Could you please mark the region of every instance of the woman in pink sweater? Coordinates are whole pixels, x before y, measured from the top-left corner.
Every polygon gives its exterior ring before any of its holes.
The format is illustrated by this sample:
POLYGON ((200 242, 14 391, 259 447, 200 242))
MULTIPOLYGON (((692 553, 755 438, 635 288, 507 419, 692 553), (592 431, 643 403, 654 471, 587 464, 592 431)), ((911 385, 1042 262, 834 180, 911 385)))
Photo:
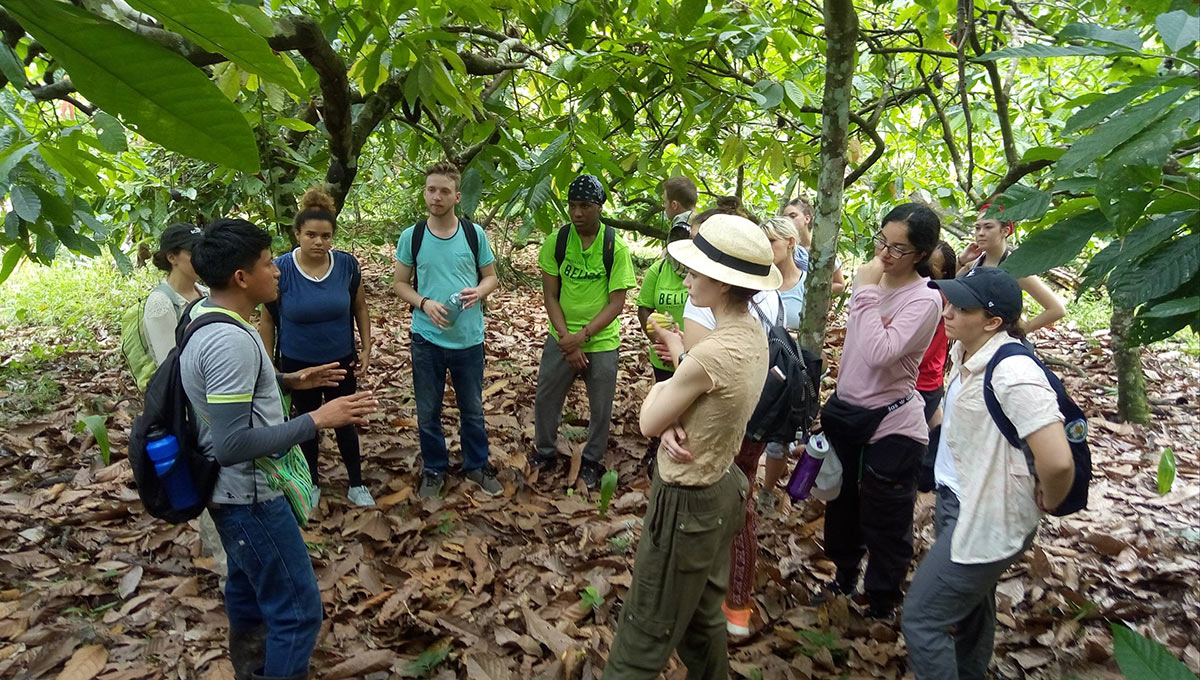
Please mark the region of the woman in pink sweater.
POLYGON ((912 520, 918 470, 929 440, 923 401, 916 392, 917 370, 937 326, 942 306, 940 296, 916 270, 938 246, 941 221, 931 209, 912 202, 892 209, 884 218, 875 239, 875 257, 856 271, 836 392, 822 409, 821 424, 845 471, 840 495, 826 506, 825 551, 838 570, 830 589, 834 594, 852 594, 858 585, 861 560, 869 552, 864 584, 869 616, 888 619, 901 598, 901 586, 912 558, 912 520))

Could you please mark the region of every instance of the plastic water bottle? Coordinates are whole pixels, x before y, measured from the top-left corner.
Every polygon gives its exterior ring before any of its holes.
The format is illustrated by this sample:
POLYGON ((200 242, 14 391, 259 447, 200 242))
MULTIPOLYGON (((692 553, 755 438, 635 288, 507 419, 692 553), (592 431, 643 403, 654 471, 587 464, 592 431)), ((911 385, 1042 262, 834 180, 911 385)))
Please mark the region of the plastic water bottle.
POLYGON ((459 291, 455 292, 449 298, 444 306, 446 311, 445 315, 448 327, 454 324, 464 308, 459 291))
POLYGON ((179 446, 176 437, 159 428, 155 428, 148 432, 147 453, 154 465, 170 504, 175 510, 182 511, 196 506, 201 502, 190 472, 186 465, 175 465, 179 446))
POLYGON ((787 487, 788 494, 794 502, 806 499, 809 494, 826 457, 832 449, 823 433, 818 433, 811 436, 806 447, 805 453, 797 463, 789 480, 787 487))

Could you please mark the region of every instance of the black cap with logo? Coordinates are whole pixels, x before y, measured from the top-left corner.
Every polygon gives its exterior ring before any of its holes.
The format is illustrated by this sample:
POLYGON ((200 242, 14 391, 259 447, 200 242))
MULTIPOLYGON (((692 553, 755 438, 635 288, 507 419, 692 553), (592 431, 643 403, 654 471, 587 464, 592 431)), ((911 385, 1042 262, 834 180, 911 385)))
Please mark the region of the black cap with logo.
POLYGON ((1022 291, 1017 281, 1007 271, 994 267, 977 266, 957 278, 931 281, 927 285, 932 288, 940 288, 949 302, 957 307, 964 309, 983 309, 1007 322, 1018 320, 1022 310, 1022 291))

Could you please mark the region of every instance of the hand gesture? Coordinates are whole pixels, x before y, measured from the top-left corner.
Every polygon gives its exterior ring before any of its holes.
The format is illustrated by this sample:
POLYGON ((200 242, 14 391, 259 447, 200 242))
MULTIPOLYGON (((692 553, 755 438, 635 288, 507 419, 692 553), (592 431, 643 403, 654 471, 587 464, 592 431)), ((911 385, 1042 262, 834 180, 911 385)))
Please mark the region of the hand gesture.
POLYGON ((682 333, 677 330, 660 326, 657 322, 652 319, 648 323, 648 332, 652 338, 655 351, 662 358, 669 359, 674 363, 676 357, 684 351, 682 333))
POLYGON ((356 378, 361 379, 365 378, 370 362, 371 349, 369 346, 365 346, 359 351, 355 374, 356 378))
POLYGON ((363 426, 367 424, 367 416, 376 410, 377 403, 372 392, 367 391, 341 397, 325 403, 319 408, 310 414, 317 429, 330 428, 336 428, 348 425, 363 426))
POLYGON ((978 257, 984 254, 984 249, 978 244, 974 242, 968 244, 963 253, 958 256, 958 265, 964 265, 974 260, 978 259, 978 257))
POLYGON ((584 342, 582 331, 575 333, 569 333, 564 335, 559 338, 558 343, 561 350, 565 355, 569 356, 580 348, 584 342))
POLYGON ((435 325, 440 328, 445 328, 449 325, 446 314, 446 307, 441 303, 428 298, 423 307, 426 314, 435 325))
POLYGON ((327 364, 303 369, 299 371, 282 375, 282 381, 285 387, 292 390, 301 390, 325 387, 336 387, 345 376, 346 372, 337 361, 327 364))
POLYGON ((460 293, 460 300, 464 310, 470 308, 482 300, 482 298, 477 287, 471 287, 469 288, 464 288, 460 293))
POLYGON ((588 360, 586 354, 578 348, 573 351, 565 354, 568 365, 577 371, 582 371, 588 368, 588 360))
POLYGON ((878 255, 866 263, 860 266, 856 272, 854 283, 855 286, 877 285, 881 280, 883 273, 883 264, 878 255))
POLYGON ((678 423, 669 426, 661 433, 661 446, 671 460, 677 463, 691 463, 694 459, 693 454, 682 445, 687 439, 686 433, 678 423))

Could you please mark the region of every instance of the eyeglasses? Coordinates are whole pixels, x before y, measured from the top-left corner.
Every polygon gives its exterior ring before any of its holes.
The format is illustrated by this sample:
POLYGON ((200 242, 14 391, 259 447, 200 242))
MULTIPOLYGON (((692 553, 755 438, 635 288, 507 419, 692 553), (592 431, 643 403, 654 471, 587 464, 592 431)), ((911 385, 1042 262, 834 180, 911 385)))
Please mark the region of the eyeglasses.
POLYGON ((913 254, 917 250, 893 245, 888 243, 881 232, 874 237, 875 248, 882 250, 886 250, 895 257, 900 258, 913 254))

